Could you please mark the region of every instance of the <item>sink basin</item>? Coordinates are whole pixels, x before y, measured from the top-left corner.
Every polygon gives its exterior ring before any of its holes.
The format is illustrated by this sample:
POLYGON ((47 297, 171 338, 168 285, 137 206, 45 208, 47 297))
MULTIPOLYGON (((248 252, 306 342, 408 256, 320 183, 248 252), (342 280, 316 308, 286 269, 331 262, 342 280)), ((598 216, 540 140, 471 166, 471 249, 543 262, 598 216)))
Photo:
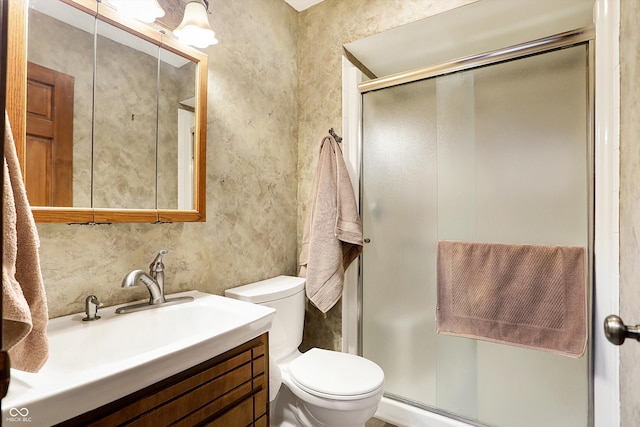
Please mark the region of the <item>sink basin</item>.
POLYGON ((29 426, 49 426, 88 411, 166 378, 227 351, 268 331, 275 314, 275 309, 196 291, 188 291, 171 296, 194 296, 194 302, 125 314, 115 314, 118 306, 99 309, 100 320, 83 322, 84 313, 51 319, 48 328, 50 358, 40 372, 34 374, 12 369, 9 392, 2 402, 3 422, 23 421, 24 414, 28 412, 29 426))

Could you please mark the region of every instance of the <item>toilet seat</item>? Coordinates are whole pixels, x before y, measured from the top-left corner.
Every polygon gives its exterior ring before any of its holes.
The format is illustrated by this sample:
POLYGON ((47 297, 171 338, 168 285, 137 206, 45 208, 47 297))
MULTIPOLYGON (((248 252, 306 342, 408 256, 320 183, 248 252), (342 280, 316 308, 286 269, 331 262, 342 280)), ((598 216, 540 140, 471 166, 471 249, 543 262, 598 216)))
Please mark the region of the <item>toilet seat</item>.
POLYGON ((292 381, 296 386, 310 394, 320 397, 336 400, 353 400, 367 398, 379 392, 384 383, 384 373, 378 365, 371 361, 355 355, 333 351, 313 348, 292 361, 288 367, 289 374, 292 381))

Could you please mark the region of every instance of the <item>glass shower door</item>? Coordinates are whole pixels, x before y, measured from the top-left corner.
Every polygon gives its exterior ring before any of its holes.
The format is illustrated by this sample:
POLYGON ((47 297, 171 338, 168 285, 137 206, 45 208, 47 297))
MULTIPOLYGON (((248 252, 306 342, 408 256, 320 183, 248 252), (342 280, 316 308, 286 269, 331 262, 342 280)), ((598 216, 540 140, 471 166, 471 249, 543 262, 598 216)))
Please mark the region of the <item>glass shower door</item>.
POLYGON ((554 354, 436 333, 436 244, 439 239, 523 244, 572 245, 590 248, 590 179, 588 63, 587 44, 580 45, 520 59, 365 93, 363 99, 362 215, 365 238, 371 241, 365 245, 362 261, 362 354, 384 368, 386 395, 422 406, 495 426, 544 427, 587 426, 589 413, 589 353, 576 359, 554 354))
POLYGON ((431 243, 437 240, 437 223, 436 89, 435 80, 427 80, 366 94, 364 107, 363 182, 362 212, 365 237, 371 240, 365 246, 363 258, 363 344, 364 356, 373 359, 382 366, 385 372, 385 388, 388 393, 419 402, 436 402, 436 382, 437 348, 431 344, 437 339, 434 326, 436 301, 430 281, 435 277, 435 246, 431 243))

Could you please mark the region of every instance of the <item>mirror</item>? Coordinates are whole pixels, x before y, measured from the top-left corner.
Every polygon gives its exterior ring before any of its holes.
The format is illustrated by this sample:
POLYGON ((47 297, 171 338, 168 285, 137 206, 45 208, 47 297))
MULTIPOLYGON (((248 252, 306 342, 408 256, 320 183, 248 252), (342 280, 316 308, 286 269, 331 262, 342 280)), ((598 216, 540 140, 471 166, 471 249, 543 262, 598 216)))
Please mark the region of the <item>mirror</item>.
POLYGON ((30 203, 34 206, 91 207, 91 165, 93 86, 93 62, 95 17, 60 2, 38 0, 30 3, 29 16, 27 60, 27 123, 24 174, 30 203), (52 52, 52 43, 66 48, 52 52), (64 111, 63 115, 52 113, 64 111))
POLYGON ((162 172, 158 177, 157 202, 160 209, 186 209, 193 204, 193 191, 194 187, 193 172, 195 132, 195 64, 165 49, 160 49, 159 74, 158 121, 158 167, 162 172))
POLYGON ((27 134, 21 148, 17 137, 16 143, 23 153, 23 172, 35 219, 39 222, 148 222, 205 221, 205 159, 207 56, 199 51, 180 44, 156 29, 121 16, 107 4, 89 0, 30 0, 27 51, 29 71, 27 94, 27 134), (56 85, 52 86, 32 76, 46 74, 56 85), (43 129, 65 129, 53 135, 42 134, 43 129), (56 119, 55 124, 42 121, 49 115, 56 119))
MULTIPOLYGON (((96 56, 93 148, 94 155, 93 176, 93 206, 97 208, 156 209, 156 141, 158 122, 157 107, 159 46, 135 36, 109 23, 97 20, 96 56)), ((165 172, 159 167, 158 172, 165 172)))

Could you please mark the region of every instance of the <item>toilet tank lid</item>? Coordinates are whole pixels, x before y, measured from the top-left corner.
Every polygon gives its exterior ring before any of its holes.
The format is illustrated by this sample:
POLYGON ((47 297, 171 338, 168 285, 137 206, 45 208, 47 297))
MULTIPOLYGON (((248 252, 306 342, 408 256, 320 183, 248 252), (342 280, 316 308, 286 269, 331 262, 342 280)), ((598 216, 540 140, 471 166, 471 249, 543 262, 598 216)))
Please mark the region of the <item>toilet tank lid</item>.
POLYGON ((305 278, 289 276, 284 275, 225 290, 225 296, 253 303, 263 303, 280 299, 293 295, 303 290, 306 282, 305 278))

